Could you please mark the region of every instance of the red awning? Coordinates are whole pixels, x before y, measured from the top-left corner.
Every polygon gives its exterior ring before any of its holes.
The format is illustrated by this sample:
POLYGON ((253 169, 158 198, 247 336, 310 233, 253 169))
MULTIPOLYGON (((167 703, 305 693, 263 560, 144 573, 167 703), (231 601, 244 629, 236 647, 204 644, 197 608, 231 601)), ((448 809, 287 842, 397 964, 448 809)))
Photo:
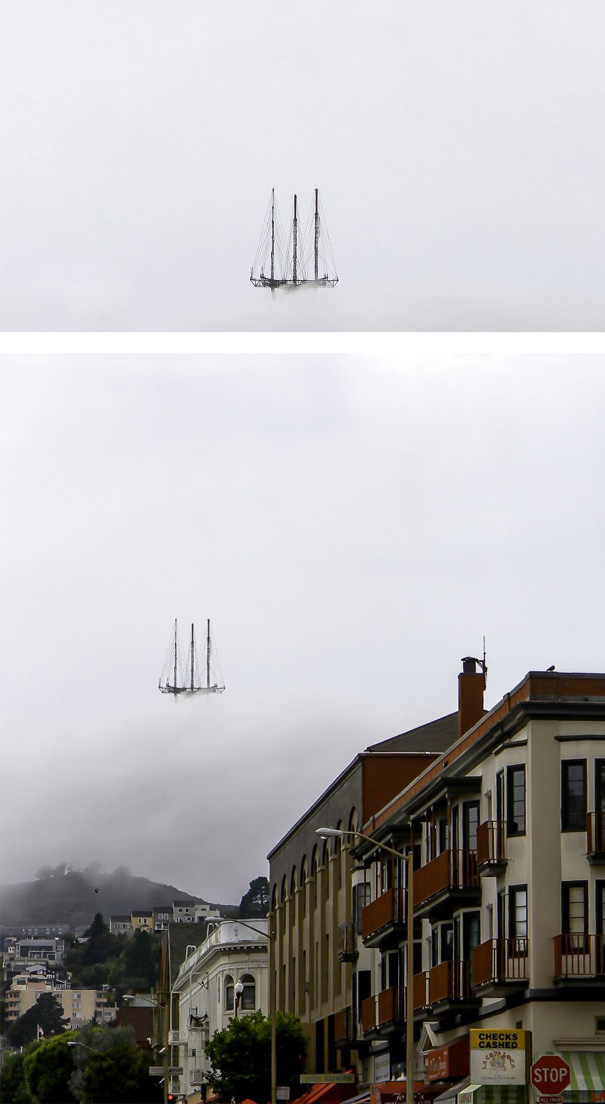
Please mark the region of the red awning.
POLYGON ((337 1104, 342 1104, 351 1097, 351 1090, 355 1090, 352 1082, 342 1082, 340 1083, 322 1083, 314 1085, 308 1092, 301 1096, 296 1098, 295 1104, 337 1104))

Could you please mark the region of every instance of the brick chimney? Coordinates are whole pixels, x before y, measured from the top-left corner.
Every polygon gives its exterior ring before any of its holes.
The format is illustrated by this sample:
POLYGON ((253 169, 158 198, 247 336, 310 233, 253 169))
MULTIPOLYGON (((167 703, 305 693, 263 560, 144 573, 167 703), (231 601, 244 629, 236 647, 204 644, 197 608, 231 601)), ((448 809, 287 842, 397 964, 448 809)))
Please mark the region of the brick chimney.
POLYGON ((486 684, 486 677, 487 669, 483 661, 470 657, 466 657, 462 659, 463 668, 458 677, 458 731, 460 736, 470 729, 481 719, 485 712, 483 701, 483 696, 486 684))

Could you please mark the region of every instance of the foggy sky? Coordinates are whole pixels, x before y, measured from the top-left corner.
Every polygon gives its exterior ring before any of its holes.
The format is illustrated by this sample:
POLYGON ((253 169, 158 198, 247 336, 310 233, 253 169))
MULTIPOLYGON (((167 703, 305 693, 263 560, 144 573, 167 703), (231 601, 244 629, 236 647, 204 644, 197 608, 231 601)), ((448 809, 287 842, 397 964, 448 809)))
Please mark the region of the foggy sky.
POLYGON ((301 7, 275 0, 224 0, 218 5, 199 0, 27 0, 3 0, 0 11, 0 141, 4 157, 0 183, 0 328, 5 330, 90 331, 603 330, 605 275, 605 155, 602 138, 605 127, 605 10, 600 0, 511 0, 495 6, 480 0, 380 0, 309 0, 301 7), (337 288, 277 294, 252 288, 248 278, 272 186, 285 219, 295 191, 306 207, 319 186, 340 279, 337 288))
POLYGON ((26 879, 45 863, 101 861, 107 871, 121 865, 212 900, 237 902, 253 877, 266 871, 266 854, 331 781, 365 746, 455 710, 460 657, 480 654, 485 634, 489 669, 486 702, 490 708, 531 669, 603 671, 605 445, 602 432, 605 356, 151 356, 5 356, 0 357, 1 532, 1 695, 3 706, 2 881, 26 879), (211 618, 227 688, 224 695, 175 701, 156 686, 175 616, 183 627, 211 618))

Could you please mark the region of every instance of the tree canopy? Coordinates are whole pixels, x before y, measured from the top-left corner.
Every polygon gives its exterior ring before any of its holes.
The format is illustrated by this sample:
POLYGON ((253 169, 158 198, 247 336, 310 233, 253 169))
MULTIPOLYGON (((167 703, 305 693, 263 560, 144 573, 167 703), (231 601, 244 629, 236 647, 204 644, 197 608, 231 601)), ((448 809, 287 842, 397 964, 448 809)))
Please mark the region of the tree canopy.
POLYGON ((40 1045, 33 1048, 26 1054, 24 1062, 25 1082, 30 1095, 30 1099, 38 1104, 71 1104, 77 1100, 70 1090, 70 1082, 73 1072, 72 1048, 68 1045, 68 1041, 73 1039, 73 1034, 69 1032, 43 1041, 40 1045))
MULTIPOLYGON (((271 1093, 271 1020, 258 1011, 232 1019, 227 1028, 216 1032, 205 1048, 212 1067, 206 1078, 221 1102, 249 1098, 260 1102, 269 1100, 271 1093)), ((277 1013, 276 1024, 276 1055, 278 1084, 290 1086, 290 1096, 294 1097, 300 1094, 299 1074, 303 1071, 308 1042, 299 1019, 292 1015, 277 1013)))
POLYGON ((248 891, 244 894, 240 902, 239 909, 239 914, 242 919, 251 918, 259 918, 268 916, 270 896, 268 879, 264 876, 260 876, 250 881, 248 891))
POLYGON ((9 1026, 6 1033, 10 1045, 14 1047, 24 1046, 37 1039, 40 1032, 46 1037, 51 1037, 66 1031, 69 1021, 63 1017, 62 1005, 53 993, 39 993, 36 1003, 31 1007, 9 1026))

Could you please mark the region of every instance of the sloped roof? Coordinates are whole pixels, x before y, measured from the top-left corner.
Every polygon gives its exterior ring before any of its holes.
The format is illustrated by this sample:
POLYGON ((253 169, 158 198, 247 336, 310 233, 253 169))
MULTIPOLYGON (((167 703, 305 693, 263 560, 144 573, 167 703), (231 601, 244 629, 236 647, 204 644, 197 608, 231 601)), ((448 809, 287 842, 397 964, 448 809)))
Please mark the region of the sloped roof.
POLYGON ((452 713, 370 746, 366 750, 370 752, 402 752, 400 751, 445 752, 458 738, 458 711, 452 713))

